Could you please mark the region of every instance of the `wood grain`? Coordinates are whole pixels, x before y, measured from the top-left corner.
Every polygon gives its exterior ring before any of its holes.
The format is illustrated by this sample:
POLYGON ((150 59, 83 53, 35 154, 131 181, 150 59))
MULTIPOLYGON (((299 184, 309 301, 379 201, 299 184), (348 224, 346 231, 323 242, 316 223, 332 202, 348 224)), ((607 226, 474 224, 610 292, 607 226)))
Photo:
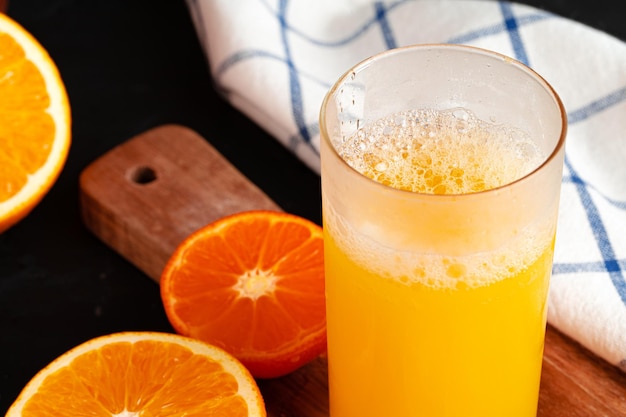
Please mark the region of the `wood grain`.
MULTIPOLYGON (((206 140, 187 128, 166 124, 135 137, 104 155, 84 170, 80 177, 81 209, 84 222, 93 233, 152 278, 158 282, 161 270, 178 243, 198 227, 225 215, 249 209, 281 210, 275 203, 219 154, 206 140)), ((626 374, 597 357, 549 325, 546 340, 538 413, 538 417, 626 417, 626 374)), ((328 417, 327 361, 323 356, 299 370, 281 378, 259 381, 270 417, 328 417)))
POLYGON ((599 358, 576 342, 549 326, 548 327, 546 337, 538 416, 555 417, 626 416, 626 374, 614 366, 599 358))

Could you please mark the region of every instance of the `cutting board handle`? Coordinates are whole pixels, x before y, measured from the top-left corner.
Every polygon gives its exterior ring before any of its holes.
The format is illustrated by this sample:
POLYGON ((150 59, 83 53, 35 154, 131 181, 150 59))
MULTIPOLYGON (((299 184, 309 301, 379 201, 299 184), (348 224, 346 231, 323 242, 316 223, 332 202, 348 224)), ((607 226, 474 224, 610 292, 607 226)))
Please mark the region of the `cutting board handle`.
POLYGON ((167 261, 180 242, 195 230, 221 217, 241 211, 257 209, 280 210, 279 206, 231 164, 205 139, 189 128, 171 124, 157 127, 136 136, 106 153, 83 170, 79 179, 81 216, 86 227, 99 238, 157 282, 167 261))

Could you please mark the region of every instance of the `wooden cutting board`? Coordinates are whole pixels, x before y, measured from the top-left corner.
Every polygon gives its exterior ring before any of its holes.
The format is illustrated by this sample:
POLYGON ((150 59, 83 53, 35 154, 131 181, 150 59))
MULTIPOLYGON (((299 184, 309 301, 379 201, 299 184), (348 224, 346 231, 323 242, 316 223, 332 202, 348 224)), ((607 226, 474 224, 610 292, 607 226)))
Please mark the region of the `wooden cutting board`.
MULTIPOLYGON (((108 152, 85 169, 80 176, 81 211, 84 223, 94 234, 158 283, 161 271, 170 255, 181 241, 197 228, 226 215, 250 209, 280 210, 277 204, 246 178, 202 137, 187 128, 176 125, 165 125, 148 131, 133 138, 108 152)), ((626 417, 626 374, 597 357, 548 325, 541 385, 538 417, 626 417)), ((327 379, 326 360, 322 357, 286 377, 259 381, 270 417, 328 417, 327 379)))

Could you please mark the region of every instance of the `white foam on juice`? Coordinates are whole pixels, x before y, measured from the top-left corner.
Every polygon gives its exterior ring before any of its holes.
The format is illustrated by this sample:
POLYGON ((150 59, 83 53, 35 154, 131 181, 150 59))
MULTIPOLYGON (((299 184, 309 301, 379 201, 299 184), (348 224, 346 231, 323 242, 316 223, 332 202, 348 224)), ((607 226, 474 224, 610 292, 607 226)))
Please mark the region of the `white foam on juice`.
POLYGON ((462 194, 481 191, 502 186, 528 174, 543 161, 544 156, 526 133, 518 129, 489 123, 476 118, 470 111, 460 108, 442 111, 430 110, 413 110, 392 115, 360 130, 336 150, 347 163, 365 176, 391 187, 414 192, 434 194, 462 194))
MULTIPOLYGON (((458 194, 482 191, 502 186, 528 174, 538 166, 545 158, 525 132, 509 127, 489 123, 478 119, 468 110, 458 108, 444 111, 418 110, 395 114, 358 131, 356 135, 342 145, 338 152, 347 163, 366 176, 388 186, 414 192, 433 194, 458 194)), ((490 251, 455 257, 432 253, 405 252, 380 243, 389 240, 387 231, 375 224, 351 225, 344 221, 328 202, 324 201, 325 225, 342 250, 357 263, 376 273, 408 284, 419 283, 435 288, 476 288, 515 275, 532 263, 551 245, 554 230, 545 225, 534 225, 526 230, 518 230, 515 238, 510 240, 503 246, 490 251)))
POLYGON ((436 289, 469 289, 483 287, 516 275, 528 267, 546 251, 551 243, 552 230, 545 228, 536 228, 520 231, 517 237, 506 244, 491 251, 459 256, 445 256, 435 253, 417 253, 409 251, 403 251, 383 245, 375 236, 385 234, 383 230, 375 231, 373 225, 366 225, 358 230, 344 222, 333 210, 325 207, 325 226, 343 252, 356 263, 376 274, 406 284, 420 284, 436 289), (336 233, 339 228, 342 233, 336 233), (367 234, 362 233, 365 229, 367 234))

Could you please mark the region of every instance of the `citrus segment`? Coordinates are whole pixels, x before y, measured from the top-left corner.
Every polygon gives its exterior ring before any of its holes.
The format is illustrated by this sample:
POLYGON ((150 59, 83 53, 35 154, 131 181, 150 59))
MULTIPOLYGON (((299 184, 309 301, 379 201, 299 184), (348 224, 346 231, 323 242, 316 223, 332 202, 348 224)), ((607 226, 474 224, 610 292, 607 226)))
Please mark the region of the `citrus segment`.
POLYGON ((168 261, 160 281, 162 298, 167 316, 177 332, 221 347, 237 357, 255 377, 270 378, 287 374, 316 358, 326 350, 326 332, 322 229, 317 224, 288 213, 258 210, 248 211, 225 217, 200 229, 182 242, 168 261))
POLYGON ((27 385, 7 413, 7 417, 86 416, 117 417, 148 416, 193 416, 208 415, 242 417, 264 417, 266 413, 261 395, 255 381, 244 366, 228 353, 216 347, 178 335, 153 332, 123 332, 92 339, 63 354, 38 373, 27 385))
POLYGON ((70 144, 70 106, 65 88, 56 66, 44 48, 24 28, 7 16, 0 12, 0 234, 27 215, 51 188, 65 164, 70 144))

